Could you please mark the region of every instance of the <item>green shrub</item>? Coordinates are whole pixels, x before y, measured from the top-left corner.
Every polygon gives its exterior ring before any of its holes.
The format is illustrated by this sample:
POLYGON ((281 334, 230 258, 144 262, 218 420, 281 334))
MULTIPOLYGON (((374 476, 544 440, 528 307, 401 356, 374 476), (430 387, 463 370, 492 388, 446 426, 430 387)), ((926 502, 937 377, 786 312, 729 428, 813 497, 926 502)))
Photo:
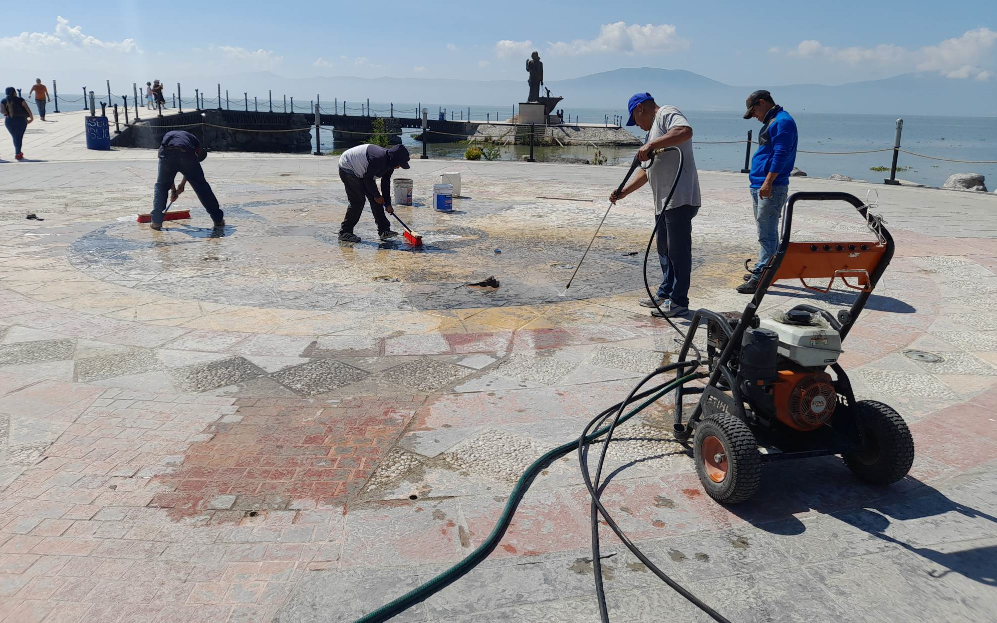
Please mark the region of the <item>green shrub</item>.
POLYGON ((387 133, 384 121, 381 117, 375 117, 372 122, 372 134, 367 142, 371 144, 386 148, 390 146, 390 139, 387 133))
POLYGON ((590 162, 595 165, 601 165, 605 164, 608 160, 608 158, 602 154, 601 150, 596 149, 590 162))
POLYGON ((464 156, 468 160, 480 160, 483 154, 482 150, 475 146, 471 146, 466 149, 464 156))
POLYGON ((485 160, 490 161, 498 160, 500 158, 501 154, 499 147, 493 144, 488 144, 480 150, 485 160))

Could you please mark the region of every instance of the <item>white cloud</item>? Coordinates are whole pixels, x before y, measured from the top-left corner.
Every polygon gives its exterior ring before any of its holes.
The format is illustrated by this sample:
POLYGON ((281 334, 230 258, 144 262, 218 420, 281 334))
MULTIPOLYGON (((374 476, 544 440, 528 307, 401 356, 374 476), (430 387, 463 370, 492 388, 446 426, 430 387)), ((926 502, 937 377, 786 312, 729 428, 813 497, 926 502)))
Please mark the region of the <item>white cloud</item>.
POLYGON ((456 45, 452 43, 448 43, 446 46, 447 50, 452 52, 457 50, 457 49, 456 45))
POLYGON ((208 48, 210 52, 219 54, 223 60, 229 64, 258 71, 269 71, 277 69, 283 62, 283 57, 274 54, 273 50, 265 50, 261 48, 254 51, 245 48, 234 46, 212 46, 208 48))
POLYGON ((425 66, 416 66, 413 68, 413 72, 418 73, 423 73, 427 71, 425 66))
POLYGON ((856 47, 838 48, 824 45, 816 40, 801 41, 796 48, 788 51, 787 55, 805 58, 823 58, 836 62, 844 62, 852 65, 875 64, 933 72, 955 79, 976 78, 982 80, 988 80, 997 64, 994 52, 997 47, 997 32, 984 28, 965 32, 961 37, 946 40, 934 46, 926 46, 913 50, 890 44, 881 44, 870 48, 856 47))
POLYGON ((313 62, 313 66, 321 68, 328 68, 333 66, 333 62, 320 57, 313 62))
POLYGON ((677 36, 675 26, 668 24, 652 25, 627 24, 621 21, 615 23, 602 25, 596 38, 589 40, 578 39, 571 42, 548 42, 548 54, 560 56, 571 56, 596 53, 624 53, 628 54, 643 53, 668 52, 686 49, 690 46, 688 41, 677 36))
POLYGON ((134 39, 126 38, 119 41, 104 41, 83 33, 81 26, 70 26, 70 21, 58 15, 54 34, 34 32, 23 32, 18 35, 0 38, 0 50, 31 54, 45 54, 53 51, 88 52, 141 53, 142 51, 134 39))
POLYGON ((368 57, 356 57, 353 62, 355 67, 359 68, 368 69, 378 69, 382 67, 382 65, 374 63, 367 58, 368 57))
POLYGON ((921 59, 916 68, 923 71, 936 71, 952 78, 964 78, 975 77, 988 70, 980 66, 985 63, 997 65, 993 53, 997 40, 997 33, 987 28, 981 28, 964 33, 961 37, 948 39, 936 45, 921 48, 919 55, 921 59))
POLYGON ((768 52, 772 54, 776 54, 780 53, 780 48, 776 47, 773 47, 769 48, 768 52))
POLYGON ((979 81, 986 81, 994 77, 995 77, 995 73, 991 71, 987 70, 983 70, 977 74, 975 79, 979 81))
POLYGON ((528 40, 524 41, 500 40, 495 44, 495 53, 498 58, 510 58, 525 55, 529 55, 534 49, 532 41, 528 40))
POLYGON ((486 60, 479 60, 478 63, 478 68, 482 68, 486 67, 490 65, 490 62, 486 60))

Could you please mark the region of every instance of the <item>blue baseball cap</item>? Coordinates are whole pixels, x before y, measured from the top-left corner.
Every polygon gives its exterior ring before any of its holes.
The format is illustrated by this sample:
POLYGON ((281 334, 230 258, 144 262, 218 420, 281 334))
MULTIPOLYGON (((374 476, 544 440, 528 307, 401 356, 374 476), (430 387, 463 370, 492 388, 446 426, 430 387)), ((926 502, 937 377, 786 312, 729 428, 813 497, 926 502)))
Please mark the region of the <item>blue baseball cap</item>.
POLYGON ((629 118, 626 124, 628 126, 632 126, 637 125, 633 117, 633 113, 637 106, 642 103, 649 100, 654 100, 650 93, 639 93, 634 95, 629 99, 628 106, 628 110, 630 114, 629 118))

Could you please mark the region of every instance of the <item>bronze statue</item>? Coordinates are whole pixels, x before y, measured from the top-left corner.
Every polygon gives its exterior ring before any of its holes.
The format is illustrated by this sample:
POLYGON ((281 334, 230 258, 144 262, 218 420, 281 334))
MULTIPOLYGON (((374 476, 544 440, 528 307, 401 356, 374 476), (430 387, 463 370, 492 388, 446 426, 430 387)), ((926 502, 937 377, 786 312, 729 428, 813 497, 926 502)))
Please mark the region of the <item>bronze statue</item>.
POLYGON ((529 94, 527 100, 529 102, 535 102, 540 100, 540 86, 543 85, 543 64, 540 60, 538 52, 534 51, 531 58, 526 61, 526 69, 529 73, 529 77, 528 81, 529 87, 529 94))

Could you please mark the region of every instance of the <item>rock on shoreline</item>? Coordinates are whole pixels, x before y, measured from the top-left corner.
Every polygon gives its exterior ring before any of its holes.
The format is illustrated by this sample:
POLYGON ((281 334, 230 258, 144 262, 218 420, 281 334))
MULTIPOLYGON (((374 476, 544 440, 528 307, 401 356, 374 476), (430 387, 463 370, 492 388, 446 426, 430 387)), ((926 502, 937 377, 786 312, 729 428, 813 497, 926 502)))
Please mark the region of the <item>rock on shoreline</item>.
POLYGON ((985 176, 977 173, 958 173, 950 176, 944 183, 943 188, 948 189, 965 190, 987 192, 985 184, 985 176))

